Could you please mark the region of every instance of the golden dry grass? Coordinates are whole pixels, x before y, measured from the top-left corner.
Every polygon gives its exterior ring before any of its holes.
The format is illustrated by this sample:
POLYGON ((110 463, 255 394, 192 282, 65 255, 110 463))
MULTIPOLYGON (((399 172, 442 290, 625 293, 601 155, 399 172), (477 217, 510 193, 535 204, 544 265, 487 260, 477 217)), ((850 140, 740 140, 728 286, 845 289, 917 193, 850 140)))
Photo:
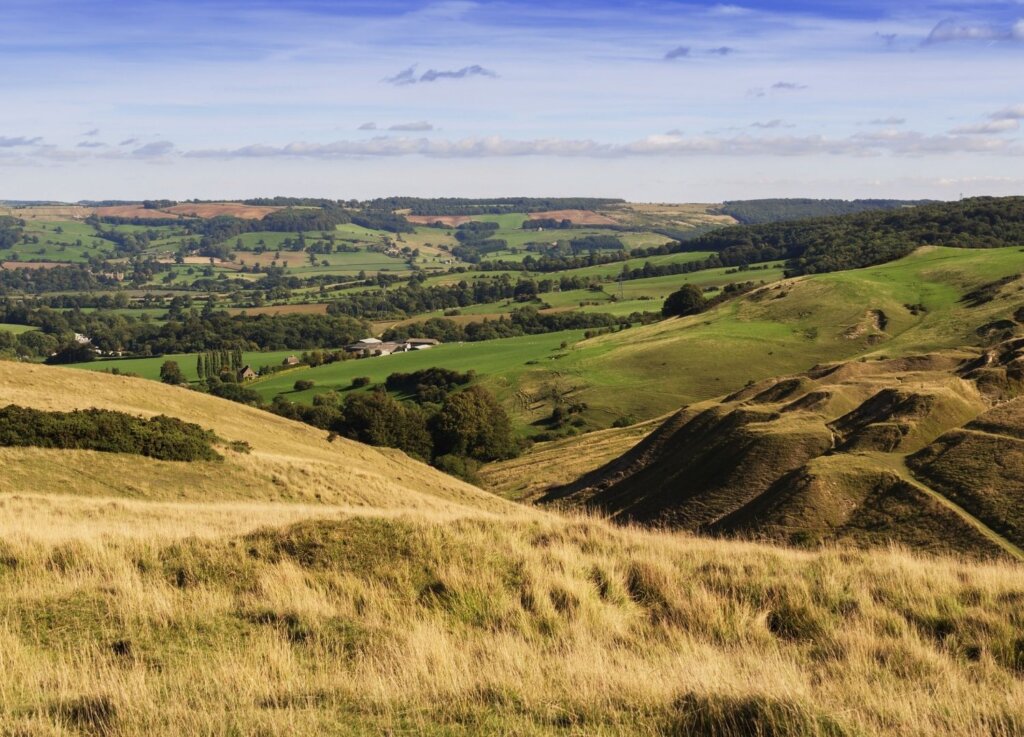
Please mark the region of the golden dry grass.
POLYGON ((624 454, 658 427, 667 418, 661 417, 622 428, 614 428, 535 445, 519 457, 487 464, 479 474, 482 487, 503 497, 524 502, 532 501, 552 486, 567 484, 624 454))
POLYGON ((4 454, 0 509, 0 735, 506 735, 929 736, 1017 736, 1024 727, 1024 572, 1019 566, 917 557, 897 550, 808 552, 616 527, 595 520, 557 516, 503 502, 395 454, 326 439, 313 430, 209 397, 141 381, 47 368, 0 364, 0 399, 52 409, 97 406, 145 414, 162 411, 211 427, 225 439, 250 441, 253 453, 228 457, 217 470, 97 453, 4 454), (285 478, 290 496, 261 483, 264 474, 285 478), (197 488, 205 474, 223 487, 197 488), (93 474, 81 483, 69 468, 93 474))

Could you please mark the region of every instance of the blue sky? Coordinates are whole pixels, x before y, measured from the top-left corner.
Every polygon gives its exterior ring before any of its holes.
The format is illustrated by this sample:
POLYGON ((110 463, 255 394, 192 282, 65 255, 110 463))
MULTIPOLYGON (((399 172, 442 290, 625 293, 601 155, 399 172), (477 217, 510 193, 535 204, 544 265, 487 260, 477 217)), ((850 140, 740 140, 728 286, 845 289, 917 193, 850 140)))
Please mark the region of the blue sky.
POLYGON ((705 201, 762 196, 923 197, 1021 193, 1024 161, 1024 2, 750 2, 739 4, 684 2, 469 2, 331 2, 327 0, 103 3, 60 0, 4 0, 0 26, 0 198, 209 198, 285 194, 357 198, 384 195, 606 195, 646 201, 705 201))

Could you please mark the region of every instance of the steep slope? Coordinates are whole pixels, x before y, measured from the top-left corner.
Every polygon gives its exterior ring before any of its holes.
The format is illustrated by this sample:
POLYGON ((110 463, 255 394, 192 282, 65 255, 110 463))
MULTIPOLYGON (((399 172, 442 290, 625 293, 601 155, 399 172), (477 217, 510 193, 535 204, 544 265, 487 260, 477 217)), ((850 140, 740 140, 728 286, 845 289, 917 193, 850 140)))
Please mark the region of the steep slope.
POLYGON ((226 441, 245 441, 252 449, 247 453, 224 449, 224 462, 175 463, 119 454, 31 448, 0 448, 0 492, 68 493, 156 500, 224 501, 229 500, 278 501, 401 509, 450 509, 454 507, 501 512, 508 504, 393 450, 374 448, 340 438, 328 443, 326 432, 255 409, 189 390, 132 378, 11 362, 0 362, 0 406, 11 404, 61 411, 93 407, 121 411, 140 416, 164 414, 190 421, 212 430, 226 441))
POLYGON ((720 400, 689 406, 675 415, 628 453, 568 485, 550 490, 540 501, 565 507, 595 509, 616 519, 697 531, 767 538, 794 543, 847 541, 862 545, 895 542, 931 551, 1017 556, 1024 545, 1024 503, 1019 494, 1024 464, 1024 401, 1004 399, 1015 391, 1024 340, 1013 340, 984 353, 944 352, 894 359, 850 362, 818 367, 804 374, 756 383, 720 400), (913 478, 905 465, 906 458, 919 478, 913 478))

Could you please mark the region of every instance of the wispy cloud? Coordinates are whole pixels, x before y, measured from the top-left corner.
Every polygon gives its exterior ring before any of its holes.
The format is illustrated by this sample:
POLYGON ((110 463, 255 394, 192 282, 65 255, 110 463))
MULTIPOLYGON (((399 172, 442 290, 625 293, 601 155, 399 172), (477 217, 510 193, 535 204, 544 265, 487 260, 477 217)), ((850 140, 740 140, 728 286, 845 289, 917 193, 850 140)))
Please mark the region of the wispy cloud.
POLYGON ((906 119, 901 117, 891 116, 890 117, 873 119, 866 122, 867 125, 878 126, 901 126, 906 123, 906 119))
POLYGON ((664 59, 671 60, 688 57, 690 56, 691 51, 690 47, 684 46, 679 46, 670 50, 664 54, 664 59))
POLYGON ((497 78, 498 74, 479 65, 474 64, 455 70, 441 70, 429 69, 425 72, 417 76, 415 64, 391 77, 387 77, 383 81, 394 85, 401 86, 422 83, 428 83, 448 79, 461 79, 473 77, 480 77, 497 78))
POLYGON ((1024 105, 1016 105, 999 110, 993 113, 989 117, 993 120, 1024 120, 1024 105))
POLYGON ((780 119, 773 119, 768 121, 756 121, 749 126, 753 128, 764 129, 792 128, 796 126, 792 124, 788 124, 780 119))
POLYGON ((785 81, 780 81, 771 85, 771 89, 782 91, 796 91, 808 89, 807 85, 785 81))
POLYGON ((961 41, 1024 41, 1024 21, 1018 21, 1012 25, 1005 25, 982 22, 962 22, 952 19, 946 19, 939 22, 931 31, 924 41, 925 45, 937 44, 961 41))
POLYGON ((726 56, 735 53, 736 49, 732 47, 726 46, 722 46, 716 48, 708 49, 706 53, 711 55, 726 56))
POLYGON ((30 138, 22 136, 14 137, 10 137, 0 136, 0 148, 11 148, 36 145, 42 141, 42 137, 36 137, 30 138))
POLYGON ((84 137, 94 137, 99 135, 100 131, 97 127, 87 131, 81 134, 83 138, 84 137))
POLYGON ((960 126, 951 130, 950 133, 956 135, 986 135, 1004 133, 1018 130, 1020 125, 1017 119, 1009 118, 1004 118, 971 125, 960 126))
POLYGON ((77 144, 77 148, 102 148, 107 145, 101 142, 89 141, 82 141, 77 144))
POLYGON ((377 123, 373 122, 367 122, 358 126, 357 130, 364 131, 374 131, 378 129, 377 123))
POLYGON ((425 121, 417 121, 406 123, 396 124, 389 126, 388 130, 392 131, 413 132, 424 132, 434 130, 434 126, 430 123, 425 121))
POLYGON ((165 156, 171 154, 175 149, 174 143, 167 141, 158 141, 146 144, 136 149, 131 152, 132 156, 140 158, 155 158, 165 156))
POLYGON ((130 138, 121 141, 118 145, 121 146, 128 146, 136 144, 139 142, 137 138, 130 138))

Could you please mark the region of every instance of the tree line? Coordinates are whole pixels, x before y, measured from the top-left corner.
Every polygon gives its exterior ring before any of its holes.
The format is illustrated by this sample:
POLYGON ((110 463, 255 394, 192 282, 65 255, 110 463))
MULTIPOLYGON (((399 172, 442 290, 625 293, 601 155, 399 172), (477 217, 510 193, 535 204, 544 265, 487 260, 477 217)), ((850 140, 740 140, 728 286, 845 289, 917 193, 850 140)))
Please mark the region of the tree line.
POLYGON ((761 199, 734 201, 725 201, 718 211, 731 216, 744 225, 760 224, 837 215, 846 215, 875 210, 894 210, 906 207, 934 203, 930 200, 862 199, 846 200, 838 199, 784 198, 767 198, 761 199))
POLYGON ((876 211, 779 223, 721 228, 685 243, 673 244, 676 251, 717 251, 722 265, 734 266, 781 259, 787 260, 787 272, 792 275, 825 272, 856 268, 887 262, 906 256, 919 246, 932 245, 972 248, 1002 247, 1024 244, 1024 197, 988 198, 984 197, 884 211, 876 211))
POLYGON ((90 337, 93 346, 107 352, 127 352, 134 355, 155 355, 241 349, 256 351, 304 349, 341 346, 352 343, 369 334, 369 324, 347 316, 302 314, 259 315, 255 316, 233 315, 207 307, 203 311, 193 310, 177 315, 161 324, 146 319, 109 311, 84 312, 77 310, 61 312, 45 307, 31 307, 8 301, 0 304, 0 321, 36 327, 44 334, 55 337, 61 345, 71 341, 75 332, 90 337))
POLYGON ((617 316, 605 313, 564 312, 542 313, 532 306, 526 306, 512 311, 508 316, 502 316, 495 320, 487 319, 479 322, 459 323, 447 318, 432 318, 419 322, 390 328, 382 336, 385 340, 398 342, 413 338, 432 338, 445 343, 460 342, 471 342, 580 329, 603 329, 649 323, 661 318, 657 313, 633 313, 627 316, 617 316))

